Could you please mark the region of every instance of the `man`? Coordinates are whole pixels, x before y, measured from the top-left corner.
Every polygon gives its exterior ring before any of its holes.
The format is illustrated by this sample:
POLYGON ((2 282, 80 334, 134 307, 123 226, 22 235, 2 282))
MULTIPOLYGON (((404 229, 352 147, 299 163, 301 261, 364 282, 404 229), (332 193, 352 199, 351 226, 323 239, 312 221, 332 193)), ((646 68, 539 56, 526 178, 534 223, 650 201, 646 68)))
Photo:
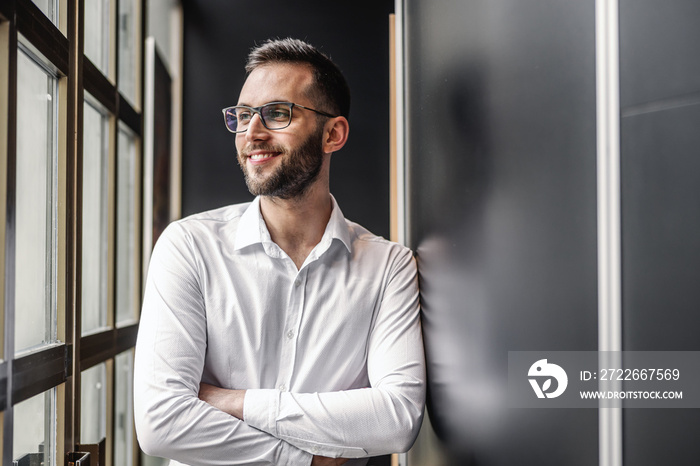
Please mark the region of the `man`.
POLYGON ((150 454, 174 459, 171 464, 206 465, 362 465, 366 457, 408 450, 421 425, 425 393, 425 375, 415 262, 409 249, 375 236, 344 218, 329 190, 330 154, 342 148, 348 137, 349 90, 339 69, 324 55, 305 42, 287 39, 270 41, 252 51, 246 67, 248 75, 236 106, 223 110, 227 128, 234 133, 239 163, 255 201, 195 215, 171 224, 161 236, 151 259, 136 350, 135 385, 136 425, 141 447, 150 454))

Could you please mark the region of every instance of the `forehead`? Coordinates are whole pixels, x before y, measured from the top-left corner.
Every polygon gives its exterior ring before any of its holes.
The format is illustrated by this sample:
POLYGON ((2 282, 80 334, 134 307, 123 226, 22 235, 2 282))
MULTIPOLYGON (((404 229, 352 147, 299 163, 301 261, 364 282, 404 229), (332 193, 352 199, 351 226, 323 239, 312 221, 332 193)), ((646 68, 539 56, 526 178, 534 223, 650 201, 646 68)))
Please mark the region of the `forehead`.
POLYGON ((309 104, 307 91, 313 80, 312 69, 304 64, 270 64, 259 67, 250 73, 243 86, 240 94, 238 103, 243 105, 258 106, 273 101, 288 101, 303 104, 309 104))

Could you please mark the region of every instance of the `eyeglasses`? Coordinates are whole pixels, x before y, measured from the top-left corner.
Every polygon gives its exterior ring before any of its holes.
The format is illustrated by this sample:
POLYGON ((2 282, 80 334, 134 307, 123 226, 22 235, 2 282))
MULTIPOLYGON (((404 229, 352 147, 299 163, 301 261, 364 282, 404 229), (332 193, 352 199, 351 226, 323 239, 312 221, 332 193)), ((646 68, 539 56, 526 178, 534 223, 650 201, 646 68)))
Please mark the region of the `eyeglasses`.
POLYGON ((265 128, 272 130, 278 130, 286 128, 290 125, 292 118, 292 108, 297 107, 312 111, 318 114, 335 119, 336 116, 317 110, 290 102, 271 102, 259 107, 252 107, 240 105, 226 108, 222 110, 224 117, 226 128, 233 133, 241 133, 247 130, 255 114, 259 115, 265 128))

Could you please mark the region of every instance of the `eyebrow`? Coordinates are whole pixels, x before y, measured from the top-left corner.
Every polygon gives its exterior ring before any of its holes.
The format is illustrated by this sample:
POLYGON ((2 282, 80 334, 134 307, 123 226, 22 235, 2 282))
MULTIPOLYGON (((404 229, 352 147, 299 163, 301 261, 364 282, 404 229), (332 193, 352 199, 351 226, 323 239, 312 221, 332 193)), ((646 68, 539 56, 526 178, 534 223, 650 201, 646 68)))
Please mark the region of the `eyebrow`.
MULTIPOLYGON (((261 106, 264 105, 274 102, 291 102, 290 100, 280 99, 273 99, 261 104, 261 106)), ((246 103, 242 103, 240 102, 235 105, 240 106, 254 107, 253 105, 246 103)))

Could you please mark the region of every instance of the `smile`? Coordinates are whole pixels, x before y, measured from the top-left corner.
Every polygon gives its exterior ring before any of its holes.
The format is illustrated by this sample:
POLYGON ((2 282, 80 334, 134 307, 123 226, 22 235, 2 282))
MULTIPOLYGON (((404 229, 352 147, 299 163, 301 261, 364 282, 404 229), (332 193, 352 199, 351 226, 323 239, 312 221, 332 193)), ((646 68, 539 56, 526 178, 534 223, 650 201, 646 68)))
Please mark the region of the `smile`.
POLYGON ((256 161, 268 159, 274 157, 278 155, 277 153, 256 153, 258 154, 253 154, 248 157, 253 161, 256 161))

